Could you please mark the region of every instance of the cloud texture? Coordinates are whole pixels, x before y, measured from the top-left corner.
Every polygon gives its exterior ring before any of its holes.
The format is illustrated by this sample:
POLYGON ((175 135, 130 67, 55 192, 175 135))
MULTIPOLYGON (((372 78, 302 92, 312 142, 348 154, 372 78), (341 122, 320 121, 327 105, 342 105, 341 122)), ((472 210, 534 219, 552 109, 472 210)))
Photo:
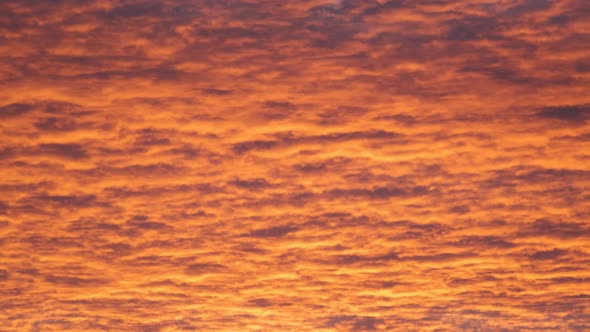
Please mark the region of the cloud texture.
POLYGON ((0 1, 0 331, 590 331, 590 94, 590 2, 583 0, 445 1, 361 0, 165 0, 53 1, 0 1))

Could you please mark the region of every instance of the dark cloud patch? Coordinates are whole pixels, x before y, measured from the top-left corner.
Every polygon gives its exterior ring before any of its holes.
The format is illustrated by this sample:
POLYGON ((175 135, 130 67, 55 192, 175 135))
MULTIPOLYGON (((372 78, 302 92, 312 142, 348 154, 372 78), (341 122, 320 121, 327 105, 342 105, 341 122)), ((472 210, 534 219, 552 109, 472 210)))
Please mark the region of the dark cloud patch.
POLYGON ((279 238, 287 235, 294 232, 298 231, 298 228, 290 226, 276 226, 268 228, 264 228, 251 231, 247 236, 255 237, 260 238, 279 238))
POLYGON ((97 196, 93 195, 36 195, 23 198, 18 203, 27 205, 25 204, 39 205, 40 207, 49 206, 72 209, 85 208, 100 206, 107 206, 109 205, 98 200, 97 196))
MULTIPOLYGON (((228 38, 235 39, 264 39, 269 40, 272 36, 272 30, 263 26, 253 26, 249 27, 229 27, 207 28, 201 28, 196 31, 197 35, 213 39, 222 44, 227 42, 228 38)), ((263 43, 254 41, 249 45, 260 45, 263 43)))
POLYGON ((257 254, 261 255, 269 253, 271 251, 264 249, 260 248, 255 245, 247 243, 242 243, 237 246, 236 245, 236 250, 245 252, 250 253, 257 254))
POLYGON ((347 322, 352 321, 358 316, 350 315, 337 315, 339 316, 335 316, 327 317, 325 323, 324 322, 324 327, 329 328, 333 328, 342 323, 346 323, 347 322))
POLYGON ((151 128, 147 128, 138 131, 135 141, 135 146, 146 147, 157 146, 162 145, 166 146, 171 144, 172 142, 170 138, 174 133, 170 131, 155 130, 151 128))
POLYGON ((397 252, 390 252, 380 255, 365 256, 357 255, 336 255, 331 258, 328 262, 338 265, 347 265, 360 263, 365 264, 382 264, 389 261, 400 261, 401 259, 397 252))
POLYGON ((530 14, 534 14, 534 12, 547 10, 551 8, 554 2, 549 0, 526 0, 521 2, 517 5, 506 10, 504 14, 510 17, 515 17, 530 14))
POLYGON ((333 109, 327 110, 319 114, 320 121, 319 122, 323 124, 336 124, 348 122, 352 119, 357 119, 370 111, 368 108, 359 106, 351 106, 341 105, 333 109))
MULTIPOLYGON (((124 260, 125 264, 132 266, 139 267, 143 267, 147 268, 161 265, 162 266, 169 266, 176 262, 168 255, 139 255, 141 256, 130 257, 124 260)), ((184 265, 179 266, 185 266, 184 265)))
POLYGON ((89 80, 102 82, 106 83, 115 80, 122 80, 145 79, 151 81, 170 82, 176 80, 190 79, 191 74, 184 71, 178 70, 171 66, 161 65, 162 66, 143 69, 131 70, 105 70, 96 72, 80 74, 76 76, 77 79, 83 81, 89 81, 89 80))
POLYGON ((362 317, 364 318, 357 319, 354 323, 352 327, 352 331, 376 331, 379 325, 384 323, 385 321, 383 319, 372 317, 362 317))
POLYGON ((444 262, 476 257, 479 256, 473 252, 461 252, 459 253, 438 253, 430 255, 423 255, 405 256, 401 258, 405 260, 423 262, 444 262))
POLYGON ((37 276, 40 274, 38 269, 32 268, 24 268, 22 269, 16 270, 16 272, 22 274, 32 276, 37 276))
POLYGON ((115 105, 136 107, 140 106, 144 106, 155 109, 168 108, 177 105, 186 106, 190 106, 196 103, 195 99, 191 97, 177 96, 164 97, 160 97, 140 96, 142 97, 123 98, 114 100, 115 105))
POLYGON ((340 16, 330 10, 326 10, 328 7, 318 8, 317 14, 305 28, 309 31, 313 33, 314 38, 310 38, 309 42, 309 46, 322 50, 333 50, 338 48, 353 40, 354 40, 355 35, 362 31, 362 24, 355 22, 342 20, 340 16))
POLYGON ((6 203, 2 201, 0 201, 0 214, 4 214, 9 208, 9 205, 6 203))
POLYGON ((170 228, 171 226, 165 223, 160 222, 150 221, 148 216, 139 215, 133 217, 127 221, 126 225, 135 229, 146 230, 164 230, 170 228))
POLYGON ((10 274, 7 270, 1 269, 0 270, 0 281, 8 280, 10 278, 10 274))
POLYGON ((578 135, 571 135, 561 136, 553 138, 553 140, 558 141, 586 142, 590 142, 590 132, 586 132, 578 135))
POLYGON ((186 159, 193 159, 197 157, 202 156, 203 154, 207 155, 211 155, 199 147, 198 147, 188 144, 183 144, 183 145, 176 147, 170 149, 166 151, 167 153, 177 155, 181 155, 186 159))
POLYGON ((32 324, 32 330, 37 331, 41 331, 47 328, 52 329, 57 328, 63 330, 71 329, 75 326, 73 322, 69 319, 55 318, 49 318, 47 319, 35 320, 32 324))
POLYGON ((326 144, 339 143, 356 140, 386 140, 401 139, 403 136, 397 133, 384 130, 372 130, 368 131, 362 131, 344 132, 316 135, 305 135, 288 132, 274 134, 275 140, 257 140, 238 143, 233 145, 234 152, 239 153, 244 153, 253 150, 268 150, 279 147, 287 147, 305 144, 326 144))
POLYGON ((449 244, 460 247, 477 247, 500 248, 507 249, 512 248, 516 246, 513 242, 508 241, 507 238, 500 237, 496 236, 467 236, 457 240, 459 241, 449 243, 449 244))
POLYGON ((18 103, 11 104, 0 106, 0 119, 5 119, 17 117, 21 116, 33 111, 36 107, 32 104, 18 103))
POLYGON ((108 243, 98 247, 98 249, 102 251, 106 256, 111 257, 119 257, 131 255, 134 251, 134 247, 132 245, 125 243, 108 243))
MULTIPOLYGON (((516 331, 511 329, 499 328, 488 321, 494 318, 493 317, 486 317, 486 319, 480 319, 472 318, 466 319, 457 325, 458 328, 463 331, 486 331, 511 332, 516 331)), ((481 316, 485 317, 483 311, 481 316)), ((471 311, 474 313, 477 311, 471 311)), ((480 316, 475 316, 478 317, 480 316)))
POLYGON ((81 126, 77 122, 70 118, 47 117, 35 123, 35 127, 40 130, 57 132, 64 131, 72 131, 77 129, 81 126))
POLYGON ((564 239, 570 239, 590 236, 590 227, 584 223, 551 221, 546 219, 540 219, 530 224, 523 225, 518 234, 520 236, 532 237, 543 236, 564 239))
POLYGON ((334 264, 339 265, 344 265, 355 264, 360 262, 364 262, 371 261, 371 257, 367 257, 358 255, 338 255, 333 257, 330 261, 334 264))
POLYGON ((389 239, 394 240, 412 239, 440 237, 444 236, 452 231, 452 227, 438 223, 428 223, 422 224, 409 221, 398 221, 394 222, 386 222, 379 226, 390 228, 399 229, 399 234, 393 236, 389 239))
POLYGON ((382 3, 375 3, 367 8, 363 10, 362 14, 359 16, 362 18, 368 17, 381 14, 385 14, 392 11, 408 6, 408 2, 401 0, 389 0, 382 3))
POLYGON ((214 218, 216 214, 208 213, 203 210, 196 210, 198 211, 193 211, 191 212, 187 211, 183 211, 177 216, 179 216, 184 219, 189 218, 187 219, 195 218, 199 218, 203 217, 210 218, 214 218))
POLYGON ((363 224, 367 222, 368 218, 363 216, 357 217, 351 214, 345 213, 332 212, 316 216, 311 217, 304 223, 304 227, 326 229, 343 227, 350 226, 359 225, 363 224))
POLYGON ((362 197, 360 198, 382 199, 386 199, 394 197, 402 197, 407 195, 407 193, 404 189, 393 187, 376 187, 369 189, 333 189, 325 193, 326 197, 333 198, 331 199, 362 197))
POLYGON ((72 160, 84 160, 89 158, 88 151, 84 145, 75 143, 44 143, 34 146, 10 146, 0 150, 0 158, 31 157, 42 155, 72 160))
POLYGON ((68 236, 61 236, 63 237, 56 236, 52 236, 32 235, 21 239, 21 242, 30 245, 35 251, 44 253, 48 253, 55 252, 69 248, 83 248, 82 239, 78 237, 68 236))
POLYGON ((449 27, 446 38, 452 41, 466 41, 479 40, 493 38, 501 38, 500 33, 502 28, 500 22, 496 19, 485 17, 465 17, 459 20, 455 20, 447 23, 449 27))
POLYGON ((484 66, 478 67, 473 65, 464 67, 463 70, 467 72, 473 72, 480 73, 487 76, 492 79, 511 84, 518 85, 522 85, 535 86, 551 84, 555 85, 560 84, 565 86, 568 82, 554 80, 550 81, 547 79, 543 79, 533 76, 529 73, 523 71, 510 64, 506 63, 501 66, 484 66))
MULTIPOLYGON (((569 184, 574 184, 582 181, 590 175, 590 171, 583 169, 569 169, 565 168, 561 169, 532 167, 528 166, 518 166, 512 168, 493 171, 489 178, 485 180, 482 184, 486 187, 496 188, 500 187, 507 188, 519 186, 524 183, 537 184, 542 184, 553 183, 562 185, 566 183, 569 184)), ((562 187, 562 189, 567 189, 567 187, 562 187)))
POLYGON ((233 94, 233 92, 232 90, 213 88, 206 88, 201 90, 204 94, 208 95, 219 96, 228 96, 233 94))
POLYGON ((116 19, 127 19, 140 18, 145 19, 146 17, 150 17, 154 18, 163 17, 162 15, 165 14, 165 4, 144 1, 136 3, 130 4, 126 4, 119 6, 115 7, 106 14, 111 18, 116 19))
POLYGON ((64 286, 77 287, 82 287, 99 286, 104 285, 109 283, 108 279, 94 278, 83 278, 71 276, 55 275, 48 275, 43 278, 47 282, 64 286))
POLYGON ((194 263, 196 264, 191 264, 187 266, 185 270, 184 270, 186 274, 191 275, 199 275, 209 273, 218 273, 227 270, 227 266, 215 263, 194 263))
POLYGON ((248 141, 234 144, 232 148, 235 153, 242 154, 248 152, 252 150, 268 150, 277 147, 279 144, 279 142, 272 140, 255 140, 253 141, 248 141))
POLYGON ((396 114, 392 115, 380 115, 373 118, 373 120, 378 121, 394 121, 401 124, 408 125, 414 125, 418 123, 419 121, 416 117, 411 115, 405 114, 396 114))
POLYGON ((478 275, 478 276, 471 278, 453 278, 449 281, 449 285, 455 287, 461 286, 464 285, 472 285, 481 283, 492 282, 498 282, 499 280, 498 278, 492 275, 478 275))
POLYGON ((428 189, 422 186, 416 186, 408 188, 402 188, 394 186, 376 186, 369 189, 362 188, 352 189, 332 189, 323 193, 323 196, 329 199, 344 199, 348 198, 350 199, 354 198, 375 199, 377 200, 382 199, 388 199, 398 197, 411 197, 427 195, 429 193, 428 189))
POLYGON ((319 162, 317 163, 311 163, 297 164, 293 166, 294 169, 299 172, 306 173, 320 173, 326 170, 327 168, 327 163, 319 162))
POLYGON ((548 18, 547 23, 553 25, 564 26, 571 22, 571 17, 567 15, 562 15, 555 15, 548 18))
POLYGON ((297 110, 297 106, 291 102, 285 101, 274 101, 270 100, 272 101, 267 101, 263 103, 263 111, 261 115, 266 119, 273 120, 285 119, 293 114, 297 110))
POLYGON ((544 280, 546 281, 553 284, 589 284, 590 282, 590 277, 558 277, 554 278, 546 279, 544 280))
POLYGON ((84 232, 97 233, 99 234, 112 232, 116 233, 121 230, 121 226, 115 223, 102 221, 91 218, 83 218, 73 222, 68 226, 67 230, 71 232, 84 232))
POLYGON ((7 148, 0 149, 0 159, 8 159, 14 157, 16 154, 17 156, 17 149, 14 147, 5 147, 7 148))
POLYGON ((576 72, 581 73, 589 73, 590 71, 590 57, 585 57, 587 58, 580 59, 575 62, 575 68, 576 72))
POLYGON ((465 205, 456 205, 458 206, 454 206, 449 209, 449 212, 457 214, 466 214, 470 212, 471 210, 469 206, 465 205))
POLYGON ((590 105, 568 105, 564 106, 559 106, 543 107, 540 111, 536 113, 537 116, 543 118, 560 120, 570 122, 584 122, 590 118, 590 105))
POLYGON ((567 179, 571 180, 578 179, 582 180, 590 176, 590 171, 585 170, 581 169, 539 169, 524 173, 516 178, 532 182, 536 182, 540 183, 550 181, 563 181, 567 179))
POLYGON ((223 188, 209 183, 198 183, 196 184, 186 184, 167 186, 143 186, 134 188, 126 187, 111 187, 105 188, 104 192, 108 195, 109 198, 115 198, 124 199, 129 198, 150 197, 154 198, 161 197, 161 195, 169 195, 183 193, 190 193, 213 194, 226 192, 223 188))
POLYGON ((83 159, 88 158, 88 153, 86 149, 83 145, 79 144, 71 143, 47 143, 38 145, 36 149, 39 153, 47 155, 53 155, 58 157, 62 157, 72 159, 83 159))
POLYGON ((181 165, 169 163, 165 163, 137 164, 119 167, 106 166, 102 166, 85 170, 79 171, 79 174, 91 178, 102 178, 110 176, 148 177, 154 178, 164 176, 170 176, 182 174, 183 172, 188 171, 186 167, 181 165))
POLYGON ((86 110, 83 106, 78 104, 65 101, 53 100, 45 100, 45 101, 38 103, 44 107, 44 112, 55 115, 65 115, 77 117, 93 114, 94 112, 90 110, 86 110))
POLYGON ((382 319, 377 318, 368 316, 344 315, 340 315, 336 316, 326 317, 324 324, 323 323, 324 328, 333 328, 341 326, 349 326, 351 331, 374 331, 378 329, 378 325, 383 324, 385 321, 382 319))
POLYGON ((556 248, 554 249, 534 252, 533 254, 529 255, 529 258, 533 260, 550 260, 559 258, 567 254, 569 252, 566 250, 564 250, 556 248))
POLYGON ((345 157, 335 157, 337 158, 332 158, 310 162, 302 163, 296 163, 292 165, 293 169, 296 171, 312 175, 316 174, 320 174, 325 171, 336 172, 343 172, 347 170, 354 161, 353 159, 345 157))
POLYGON ((250 190, 258 190, 266 188, 271 187, 271 185, 266 179, 262 178, 256 178, 252 179, 237 179, 231 182, 231 184, 237 187, 250 190))
POLYGON ((269 307, 273 306, 273 302, 268 299, 264 298, 258 298, 247 301, 251 304, 258 307, 269 307))
POLYGON ((368 131, 341 132, 319 135, 297 135, 289 132, 276 134, 276 136, 284 145, 306 144, 313 143, 317 144, 336 143, 357 140, 383 140, 400 138, 401 134, 384 130, 370 130, 368 131))

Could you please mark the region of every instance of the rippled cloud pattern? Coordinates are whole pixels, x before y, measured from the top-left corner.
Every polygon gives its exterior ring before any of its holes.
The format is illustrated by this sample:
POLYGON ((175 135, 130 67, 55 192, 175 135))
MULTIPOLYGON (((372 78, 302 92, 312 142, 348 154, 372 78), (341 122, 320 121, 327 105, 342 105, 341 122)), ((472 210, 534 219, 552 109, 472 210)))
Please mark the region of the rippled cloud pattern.
POLYGON ((0 1, 0 331, 497 331, 590 331, 590 2, 583 0, 339 0, 106 0, 0 1))

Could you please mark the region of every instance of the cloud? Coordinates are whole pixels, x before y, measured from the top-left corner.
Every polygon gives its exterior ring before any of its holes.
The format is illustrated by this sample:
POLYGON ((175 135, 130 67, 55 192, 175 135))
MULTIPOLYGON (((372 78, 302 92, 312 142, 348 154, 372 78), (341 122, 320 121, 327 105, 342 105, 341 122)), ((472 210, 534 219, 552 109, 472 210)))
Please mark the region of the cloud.
POLYGON ((352 331, 374 331, 379 330, 377 326, 384 323, 384 320, 373 317, 367 316, 365 317, 353 315, 341 315, 329 317, 325 322, 324 327, 331 328, 344 324, 348 325, 352 323, 348 330, 352 331))
POLYGON ((231 182, 231 183, 237 187, 245 189, 253 190, 257 190, 269 187, 271 186, 265 179, 261 178, 257 178, 253 179, 237 179, 231 182))
POLYGON ((264 111, 262 112, 262 116, 267 119, 272 120, 284 119, 287 118, 294 113, 297 109, 296 105, 287 101, 276 101, 271 100, 263 102, 263 107, 264 111))
POLYGON ((477 254, 472 252, 449 253, 443 252, 445 253, 439 253, 431 255, 424 255, 408 256, 403 258, 407 260, 412 260, 422 262, 444 262, 469 258, 477 257, 477 254))
POLYGON ((10 277, 10 273, 8 271, 4 270, 0 270, 0 280, 8 280, 10 277))
POLYGON ((295 232, 299 229, 289 226, 274 226, 274 227, 259 229, 251 231, 248 235, 249 236, 260 238, 279 238, 287 235, 290 233, 295 232))
POLYGON ((68 118, 49 117, 35 123, 35 127, 41 130, 52 131, 57 131, 55 132, 64 131, 70 131, 75 130, 82 126, 82 125, 68 118))
POLYGON ((359 131, 334 133, 318 135, 302 135, 289 132, 277 133, 274 140, 258 140, 241 142, 233 145, 233 150, 237 153, 245 153, 254 150, 268 150, 279 147, 287 147, 301 145, 330 144, 359 140, 389 140, 401 138, 399 134, 382 130, 373 130, 371 131, 359 131))
POLYGON ((135 216, 126 222, 126 225, 136 229, 145 230, 162 230, 166 229, 170 227, 168 224, 159 222, 149 221, 149 217, 140 215, 139 216, 135 216))
POLYGON ((7 118, 17 117, 23 115, 32 111, 35 110, 35 106, 30 104, 22 103, 15 103, 11 104, 0 106, 0 118, 6 119, 7 118))
POLYGON ((570 106, 559 106, 545 107, 540 110, 536 115, 542 118, 553 119, 571 122, 583 122, 587 120, 590 116, 590 106, 586 105, 572 105, 570 106))
POLYGON ((268 299, 262 298, 258 298, 256 299, 250 300, 248 301, 249 303, 258 307, 270 307, 274 304, 268 299))
POLYGON ((278 142, 271 140, 256 140, 252 141, 247 141, 234 144, 232 148, 234 152, 240 154, 248 152, 252 150, 268 150, 278 146, 278 142))
POLYGON ((507 238, 502 237, 498 236, 479 236, 473 235, 471 236, 463 237, 457 241, 451 244, 461 247, 482 247, 499 248, 503 248, 508 249, 517 246, 507 238))
POLYGON ((214 263, 194 263, 196 264, 191 264, 186 267, 185 272, 186 274, 193 275, 198 275, 206 273, 215 273, 226 270, 226 266, 220 264, 214 263))
POLYGON ((521 228, 520 235, 532 237, 542 236, 566 239, 584 237, 590 236, 590 228, 582 223, 572 222, 566 222, 552 221, 544 219, 540 219, 525 225, 521 228))
POLYGON ((108 280, 101 279, 87 278, 83 278, 67 276, 49 275, 43 278, 45 281, 51 283, 56 284, 73 287, 84 287, 102 285, 108 283, 108 280))
POLYGON ((94 195, 77 194, 79 195, 38 195, 25 197, 19 200, 16 205, 9 208, 17 212, 26 212, 38 214, 45 214, 55 212, 60 212, 65 213, 68 211, 98 208, 105 208, 109 207, 109 203, 100 200, 94 195))
POLYGON ((275 1, 233 0, 221 1, 147 0, 129 1, 0 1, 0 247, 3 257, 0 269, 0 319, 8 330, 90 331, 95 330, 148 331, 188 330, 277 331, 465 330, 502 331, 584 330, 585 315, 589 233, 589 129, 587 1, 474 1, 321 0, 275 1))
POLYGON ((555 248, 556 249, 550 250, 544 250, 535 252, 528 257, 533 260, 549 260, 558 258, 568 253, 568 251, 555 248))
POLYGON ((86 149, 82 144, 72 143, 45 143, 37 146, 37 150, 39 153, 74 159, 83 159, 88 157, 88 153, 86 149))

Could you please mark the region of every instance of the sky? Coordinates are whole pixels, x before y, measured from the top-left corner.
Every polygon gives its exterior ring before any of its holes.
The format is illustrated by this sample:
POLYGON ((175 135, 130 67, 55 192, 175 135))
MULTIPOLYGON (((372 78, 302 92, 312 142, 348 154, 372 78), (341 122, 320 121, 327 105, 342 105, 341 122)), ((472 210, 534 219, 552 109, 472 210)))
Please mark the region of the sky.
POLYGON ((0 332, 53 331, 590 331, 590 15, 590 2, 583 0, 304 0, 290 1, 268 0, 6 0, 0 2, 0 332))

